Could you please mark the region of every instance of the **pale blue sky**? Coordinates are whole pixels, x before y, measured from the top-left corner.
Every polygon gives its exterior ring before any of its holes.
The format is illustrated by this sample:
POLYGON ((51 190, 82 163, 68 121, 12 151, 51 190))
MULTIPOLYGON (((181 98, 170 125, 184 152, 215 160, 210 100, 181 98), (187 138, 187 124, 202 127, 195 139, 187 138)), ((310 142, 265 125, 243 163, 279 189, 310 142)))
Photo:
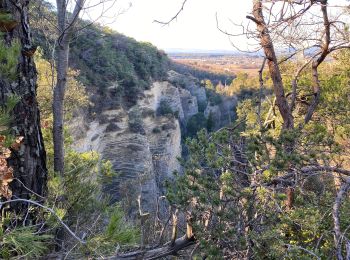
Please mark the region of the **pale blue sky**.
MULTIPOLYGON (((150 42, 162 49, 177 48, 186 49, 227 50, 233 50, 227 36, 219 32, 216 26, 215 14, 217 13, 220 21, 227 28, 231 28, 229 19, 239 22, 243 20, 251 8, 251 0, 188 0, 182 13, 169 25, 163 26, 152 21, 157 20, 166 21, 173 17, 182 5, 183 0, 119 0, 109 13, 110 16, 119 11, 128 8, 130 1, 133 5, 115 20, 109 18, 102 20, 109 26, 118 31, 137 40, 150 42)), ((244 45, 244 41, 239 41, 244 45)))
MULTIPOLYGON (((139 41, 145 41, 150 42, 159 48, 167 50, 175 48, 180 49, 215 50, 234 50, 228 37, 218 30, 215 16, 217 13, 221 29, 234 34, 241 32, 241 28, 232 24, 247 23, 246 15, 251 12, 253 0, 188 0, 183 10, 179 15, 177 19, 170 24, 165 26, 153 22, 154 20, 167 21, 177 13, 184 0, 87 0, 86 6, 92 5, 96 7, 87 10, 90 12, 84 14, 83 18, 91 20, 100 16, 102 6, 109 10, 104 17, 97 20, 102 24, 106 25, 121 33, 134 38, 139 41), (101 2, 105 2, 105 5, 95 5, 101 2)), ((241 49, 250 50, 255 48, 248 44, 246 37, 232 37, 232 42, 241 49)), ((335 12, 340 9, 333 6, 335 5, 342 5, 350 3, 346 0, 329 0, 329 14, 335 12)), ((48 1, 55 3, 55 0, 48 1)), ((316 6, 313 8, 320 8, 316 6)))

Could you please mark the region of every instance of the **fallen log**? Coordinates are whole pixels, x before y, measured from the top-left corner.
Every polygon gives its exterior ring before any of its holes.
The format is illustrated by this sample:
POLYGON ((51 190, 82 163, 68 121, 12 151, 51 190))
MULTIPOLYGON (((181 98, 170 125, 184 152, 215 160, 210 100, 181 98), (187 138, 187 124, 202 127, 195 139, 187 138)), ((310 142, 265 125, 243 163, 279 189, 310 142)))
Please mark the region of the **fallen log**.
POLYGON ((106 259, 113 260, 148 260, 157 259, 171 255, 175 255, 180 251, 187 248, 188 247, 195 244, 196 240, 195 240, 194 236, 192 236, 188 238, 186 234, 183 237, 176 239, 174 243, 169 242, 163 246, 151 249, 147 249, 139 250, 127 253, 114 256, 108 258, 106 259))

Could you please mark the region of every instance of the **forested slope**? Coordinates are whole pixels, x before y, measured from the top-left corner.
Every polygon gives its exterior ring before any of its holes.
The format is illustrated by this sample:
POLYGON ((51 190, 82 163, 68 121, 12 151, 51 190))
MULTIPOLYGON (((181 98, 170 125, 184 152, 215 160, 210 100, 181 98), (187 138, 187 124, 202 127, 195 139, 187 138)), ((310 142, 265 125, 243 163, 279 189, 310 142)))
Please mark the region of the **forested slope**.
POLYGON ((0 131, 0 258, 37 259, 97 259, 112 256, 111 259, 159 259, 173 256, 180 259, 350 259, 349 219, 350 159, 350 86, 348 6, 332 6, 328 0, 283 1, 282 7, 269 1, 254 0, 247 31, 265 55, 257 79, 241 74, 228 87, 176 72, 165 54, 149 44, 141 43, 103 27, 80 20, 71 44, 71 56, 64 99, 64 168, 62 172, 55 171, 53 165, 54 152, 52 90, 58 77, 55 70, 58 59, 55 55, 57 31, 51 23, 56 17, 54 10, 45 2, 2 0, 0 4, 0 27, 8 26, 1 36, 0 55, 1 90, 0 131), (277 50, 282 45, 293 50, 288 56, 282 56, 277 50), (266 17, 280 17, 277 21, 266 17), (30 24, 34 29, 31 39, 30 24), (333 9, 339 14, 333 17, 333 9))

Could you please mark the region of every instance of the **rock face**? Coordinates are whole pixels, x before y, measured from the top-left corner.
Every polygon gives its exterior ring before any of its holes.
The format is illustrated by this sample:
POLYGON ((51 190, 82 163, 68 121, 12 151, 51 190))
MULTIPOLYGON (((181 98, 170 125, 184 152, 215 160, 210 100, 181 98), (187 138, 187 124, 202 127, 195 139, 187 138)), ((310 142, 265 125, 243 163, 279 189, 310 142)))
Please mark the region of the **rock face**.
POLYGON ((211 118, 215 124, 214 130, 216 130, 222 127, 231 123, 232 123, 235 118, 235 108, 237 105, 238 101, 236 97, 222 97, 222 101, 220 104, 216 105, 210 105, 209 103, 204 112, 204 114, 208 119, 210 115, 212 117, 211 118))
POLYGON ((185 76, 174 71, 169 71, 168 74, 168 79, 169 81, 179 85, 183 88, 189 91, 192 96, 196 97, 198 103, 207 103, 207 98, 205 88, 200 86, 198 79, 192 76, 188 75, 185 76))
MULTIPOLYGON (((216 128, 229 122, 233 119, 236 100, 232 98, 224 98, 221 104, 212 107, 207 104, 206 90, 191 76, 184 76, 175 72, 169 72, 169 81, 154 82, 150 88, 144 92, 143 98, 138 100, 136 105, 128 109, 117 105, 107 100, 102 112, 93 120, 88 123, 77 120, 75 124, 86 125, 74 134, 78 140, 75 142, 77 151, 85 151, 94 150, 100 153, 103 159, 109 160, 113 165, 114 170, 119 174, 107 188, 115 202, 122 200, 129 212, 129 216, 136 216, 140 210, 144 213, 152 213, 156 212, 158 198, 165 193, 164 181, 172 177, 174 171, 181 172, 181 167, 178 159, 182 153, 181 129, 186 126, 187 121, 199 112, 198 106, 201 101, 206 107, 204 115, 208 118, 210 113, 216 124, 216 128), (163 101, 171 108, 172 114, 161 115, 158 110, 163 101), (180 86, 173 81, 182 82, 180 86)), ((113 99, 112 91, 109 99, 113 99)))
POLYGON ((172 85, 169 82, 165 81, 163 82, 155 82, 150 90, 145 91, 145 96, 146 96, 145 100, 140 101, 139 104, 144 107, 153 109, 155 112, 158 109, 161 101, 164 101, 171 107, 172 111, 177 113, 181 121, 184 119, 184 113, 180 97, 180 92, 178 88, 172 85))
POLYGON ((127 111, 122 108, 106 110, 95 120, 89 123, 86 131, 84 137, 77 140, 76 150, 81 151, 97 150, 104 159, 111 161, 114 169, 119 175, 109 187, 109 192, 114 200, 123 200, 129 211, 130 215, 134 215, 139 209, 143 212, 155 212, 156 208, 157 198, 164 194, 164 183, 167 178, 171 178, 173 172, 182 170, 177 158, 181 156, 181 139, 180 120, 184 120, 185 116, 182 107, 180 90, 167 82, 155 82, 151 88, 144 93, 145 98, 139 101, 137 105, 127 111), (156 116, 156 112, 162 100, 166 100, 174 111, 178 111, 179 116, 179 121, 173 116, 156 116), (135 117, 136 113, 131 113, 131 110, 138 111, 139 120, 142 128, 141 133, 131 129, 130 122, 136 118, 130 118, 131 114, 135 117))
POLYGON ((197 98, 196 96, 192 96, 191 94, 188 90, 184 89, 180 89, 180 96, 181 100, 182 108, 184 112, 184 119, 186 123, 189 119, 189 118, 198 113, 198 105, 197 98))

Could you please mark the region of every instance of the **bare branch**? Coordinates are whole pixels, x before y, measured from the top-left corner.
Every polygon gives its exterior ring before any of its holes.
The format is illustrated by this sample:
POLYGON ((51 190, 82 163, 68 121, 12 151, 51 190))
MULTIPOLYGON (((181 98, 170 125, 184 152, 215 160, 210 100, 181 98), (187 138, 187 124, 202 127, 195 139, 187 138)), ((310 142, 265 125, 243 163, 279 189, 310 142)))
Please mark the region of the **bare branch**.
POLYGON ((146 260, 157 259, 165 257, 171 255, 176 255, 179 251, 184 249, 190 246, 195 244, 195 241, 194 237, 188 238, 186 235, 182 237, 177 239, 173 244, 169 243, 168 243, 162 247, 158 248, 141 250, 128 253, 110 257, 109 258, 105 258, 103 259, 114 260, 119 260, 126 259, 130 260, 135 259, 142 259, 146 260))
POLYGON ((186 5, 187 0, 184 0, 181 7, 178 11, 169 21, 165 22, 157 20, 154 20, 153 22, 161 24, 165 26, 166 25, 168 25, 177 18, 184 9, 185 3, 186 5))
POLYGON ((260 86, 259 91, 259 96, 258 113, 258 117, 260 128, 261 130, 263 126, 261 116, 261 107, 263 91, 264 83, 263 76, 263 72, 266 62, 266 57, 264 57, 262 64, 258 72, 259 74, 259 82, 260 86))
POLYGON ((333 209, 332 213, 334 225, 334 231, 335 233, 334 238, 336 249, 336 255, 338 260, 343 260, 342 251, 342 245, 341 241, 342 235, 340 221, 340 210, 341 204, 344 199, 344 197, 349 190, 350 188, 350 178, 348 178, 344 184, 341 187, 337 194, 335 201, 333 205, 333 209))

